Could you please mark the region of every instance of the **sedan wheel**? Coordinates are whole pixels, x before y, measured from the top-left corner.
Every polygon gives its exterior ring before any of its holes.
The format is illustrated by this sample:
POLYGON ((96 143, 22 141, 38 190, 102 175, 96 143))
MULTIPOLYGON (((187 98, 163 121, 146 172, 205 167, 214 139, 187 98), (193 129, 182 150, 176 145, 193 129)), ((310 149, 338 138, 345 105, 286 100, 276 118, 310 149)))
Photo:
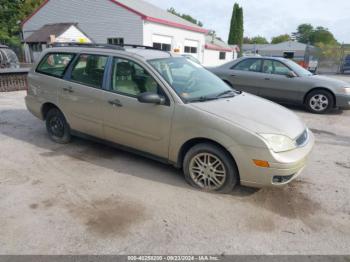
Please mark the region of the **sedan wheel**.
POLYGON ((318 111, 323 111, 327 109, 329 102, 328 98, 324 95, 320 94, 315 94, 310 100, 310 106, 313 110, 318 111))
POLYGON ((191 185, 205 191, 212 191, 222 193, 230 193, 232 190, 238 182, 239 178, 238 171, 236 164, 228 152, 222 148, 211 143, 202 143, 194 146, 186 153, 183 163, 183 169, 186 181, 191 185))
POLYGON ((309 94, 308 95, 306 99, 306 105, 311 112, 321 114, 328 112, 329 110, 333 108, 334 104, 334 99, 331 93, 325 90, 316 90, 314 91, 313 91, 309 94))

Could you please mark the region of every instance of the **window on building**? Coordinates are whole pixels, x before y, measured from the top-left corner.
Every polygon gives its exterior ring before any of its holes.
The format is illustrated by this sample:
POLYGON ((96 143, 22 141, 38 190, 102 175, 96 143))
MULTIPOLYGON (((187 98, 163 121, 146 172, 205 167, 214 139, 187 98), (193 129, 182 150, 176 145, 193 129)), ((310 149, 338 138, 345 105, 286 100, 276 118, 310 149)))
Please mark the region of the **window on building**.
POLYGON ((35 44, 31 44, 31 48, 33 52, 42 52, 42 44, 40 43, 33 43, 35 44))
POLYGON ((104 72, 108 57, 106 56, 83 54, 82 53, 73 68, 71 76, 71 80, 97 88, 101 88, 103 80, 104 72))
POLYGON ((59 77, 63 77, 65 71, 68 65, 72 59, 74 55, 73 54, 63 53, 50 53, 45 56, 39 64, 36 71, 40 73, 47 74, 53 76, 59 77))
POLYGON ((221 60, 225 60, 226 58, 226 52, 220 52, 219 55, 219 59, 221 60))
POLYGON ((184 53, 197 53, 197 47, 185 46, 184 49, 184 53))
POLYGON ((123 45, 124 43, 124 38, 108 38, 107 41, 108 44, 115 45, 123 45))
POLYGON ((154 42, 153 45, 154 48, 164 51, 171 51, 171 45, 169 44, 154 42))

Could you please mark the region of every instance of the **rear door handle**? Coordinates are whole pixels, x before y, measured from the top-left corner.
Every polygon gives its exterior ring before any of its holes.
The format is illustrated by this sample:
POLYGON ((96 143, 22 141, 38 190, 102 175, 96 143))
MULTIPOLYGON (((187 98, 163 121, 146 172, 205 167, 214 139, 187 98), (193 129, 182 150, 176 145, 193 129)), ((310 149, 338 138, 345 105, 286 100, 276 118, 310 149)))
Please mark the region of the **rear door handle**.
POLYGON ((112 100, 108 101, 109 104, 113 106, 122 107, 123 106, 121 102, 119 100, 115 99, 116 100, 112 100))
POLYGON ((270 78, 264 78, 264 80, 270 80, 270 78))
POLYGON ((63 91, 67 92, 72 93, 75 91, 73 89, 70 85, 69 87, 65 87, 64 86, 63 91))

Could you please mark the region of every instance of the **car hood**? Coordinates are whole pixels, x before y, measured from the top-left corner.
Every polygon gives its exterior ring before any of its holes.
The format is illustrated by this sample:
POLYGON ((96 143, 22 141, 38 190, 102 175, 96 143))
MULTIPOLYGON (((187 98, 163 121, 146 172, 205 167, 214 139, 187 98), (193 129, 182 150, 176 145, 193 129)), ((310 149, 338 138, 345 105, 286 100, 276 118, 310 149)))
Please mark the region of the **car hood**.
POLYGON ((291 111, 277 104, 259 97, 245 93, 241 94, 231 98, 226 98, 204 102, 192 103, 194 107, 221 118, 247 129, 253 132, 263 134, 279 134, 286 135, 292 139, 297 137, 305 130, 305 126, 298 116, 291 111))
POLYGON ((311 81, 322 87, 326 87, 341 88, 350 86, 350 84, 346 82, 341 80, 335 79, 329 77, 317 75, 313 75, 313 76, 307 78, 311 81))

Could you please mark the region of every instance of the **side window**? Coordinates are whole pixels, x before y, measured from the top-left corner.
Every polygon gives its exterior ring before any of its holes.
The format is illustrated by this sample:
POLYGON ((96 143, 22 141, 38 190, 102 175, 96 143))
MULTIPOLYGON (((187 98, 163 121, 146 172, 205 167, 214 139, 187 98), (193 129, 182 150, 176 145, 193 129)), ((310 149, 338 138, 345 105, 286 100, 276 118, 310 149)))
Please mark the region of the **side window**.
POLYGON ((80 83, 97 88, 102 88, 104 72, 108 57, 106 56, 95 55, 87 54, 82 54, 77 61, 73 68, 71 76, 71 80, 80 83))
POLYGON ((63 76, 68 65, 72 59, 74 55, 73 54, 63 53, 50 53, 45 56, 39 64, 36 70, 37 72, 54 76, 59 77, 63 77, 63 76))
POLYGON ((274 69, 274 74, 283 75, 288 75, 288 74, 290 70, 289 68, 282 63, 277 61, 274 61, 274 65, 275 71, 274 69))
POLYGON ((270 74, 272 74, 274 72, 273 61, 271 60, 264 60, 263 73, 270 74))
POLYGON ((124 94, 130 96, 136 96, 141 93, 148 92, 159 93, 158 83, 155 80, 144 68, 137 64, 129 60, 124 59, 120 58, 113 58, 112 76, 111 87, 111 91, 118 93, 124 94))
POLYGON ((272 74, 282 75, 286 75, 289 73, 290 69, 282 63, 278 61, 270 60, 265 60, 264 63, 263 69, 263 73, 272 74))
POLYGON ((259 72, 261 71, 262 61, 261 59, 245 59, 236 65, 232 67, 232 69, 237 70, 244 71, 259 72))

